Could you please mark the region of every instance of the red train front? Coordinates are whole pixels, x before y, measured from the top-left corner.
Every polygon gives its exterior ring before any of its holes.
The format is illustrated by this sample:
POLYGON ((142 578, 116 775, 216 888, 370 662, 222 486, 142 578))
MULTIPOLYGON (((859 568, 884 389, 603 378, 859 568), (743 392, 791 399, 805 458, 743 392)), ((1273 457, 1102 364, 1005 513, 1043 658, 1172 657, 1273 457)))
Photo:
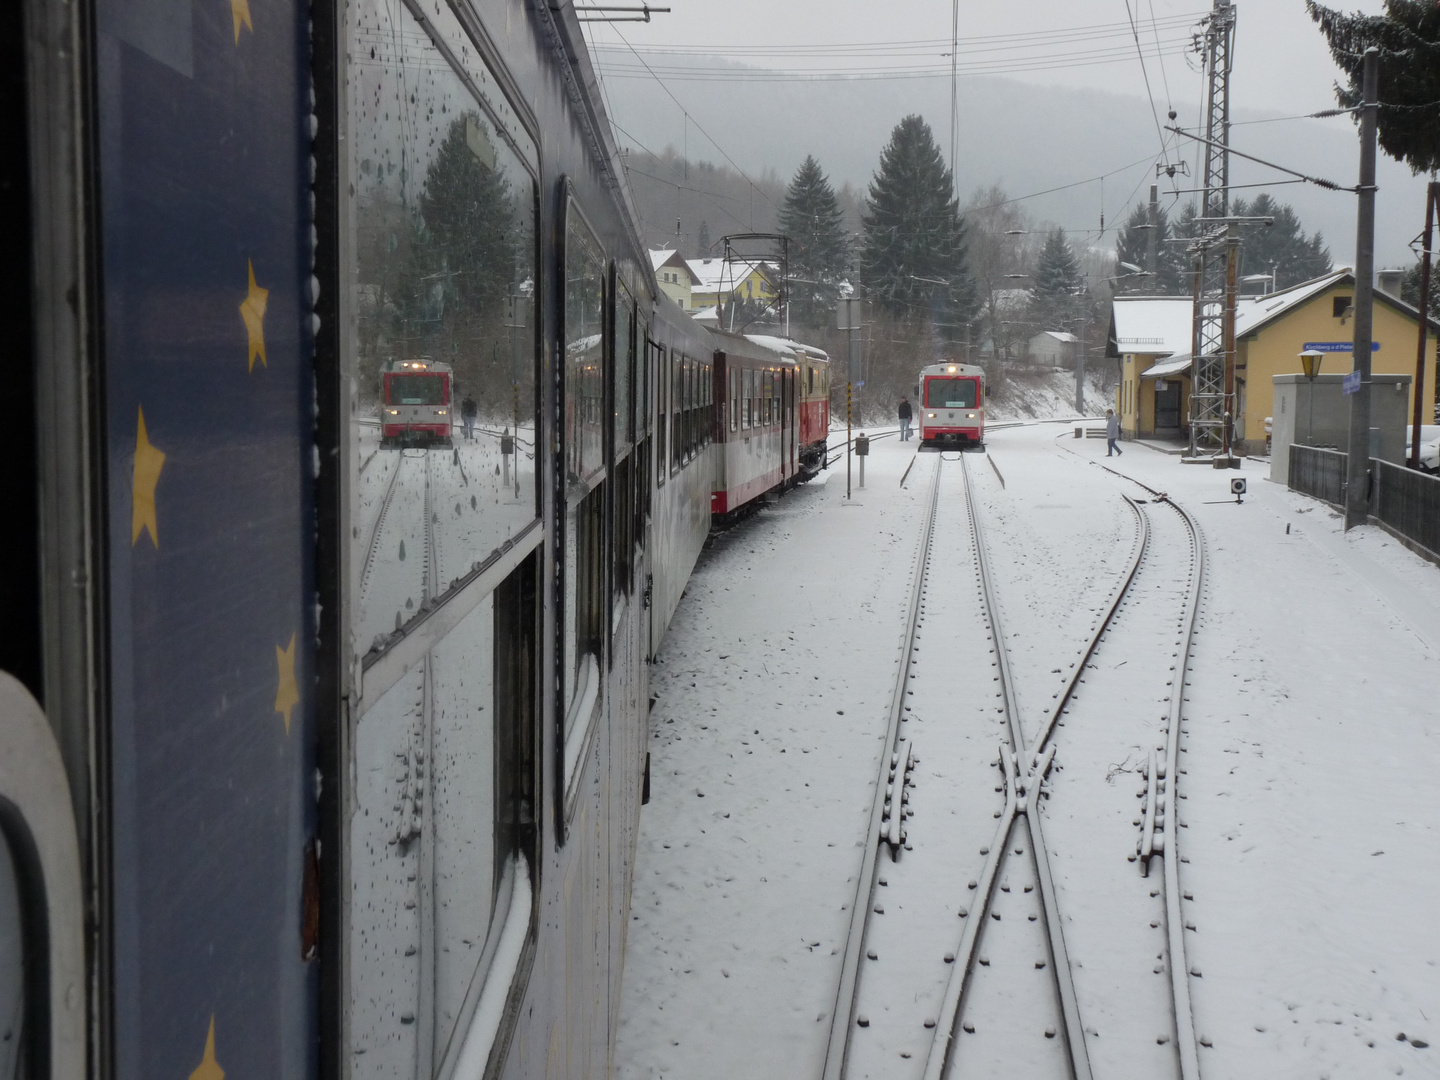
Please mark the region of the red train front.
POLYGON ((389 362, 382 370, 381 419, 382 445, 415 444, 452 445, 453 408, 451 404, 452 370, 449 365, 423 357, 389 362))
POLYGON ((978 366, 947 362, 927 366, 921 369, 917 391, 919 398, 919 426, 922 445, 979 445, 983 444, 985 413, 984 406, 985 390, 983 369, 978 366))

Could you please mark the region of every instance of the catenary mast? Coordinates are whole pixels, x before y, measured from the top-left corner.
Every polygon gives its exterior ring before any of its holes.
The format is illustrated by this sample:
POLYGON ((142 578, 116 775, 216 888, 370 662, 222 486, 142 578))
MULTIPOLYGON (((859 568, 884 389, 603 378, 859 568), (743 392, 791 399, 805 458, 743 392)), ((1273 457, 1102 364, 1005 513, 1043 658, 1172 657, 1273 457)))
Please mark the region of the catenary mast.
POLYGON ((1229 89, 1236 18, 1235 5, 1225 0, 1215 0, 1203 33, 1207 75, 1202 212, 1198 223, 1200 234, 1194 247, 1194 298, 1190 455, 1216 455, 1229 447, 1228 427, 1233 407, 1233 315, 1227 302, 1227 273, 1235 259, 1235 224, 1224 221, 1228 215, 1229 160, 1228 141, 1230 122, 1229 89))

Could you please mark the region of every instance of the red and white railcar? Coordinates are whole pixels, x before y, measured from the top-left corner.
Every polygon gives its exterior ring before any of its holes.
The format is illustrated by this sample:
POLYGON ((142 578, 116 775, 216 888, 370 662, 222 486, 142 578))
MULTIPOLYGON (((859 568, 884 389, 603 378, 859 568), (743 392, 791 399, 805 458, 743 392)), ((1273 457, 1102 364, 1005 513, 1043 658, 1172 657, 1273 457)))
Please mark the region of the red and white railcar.
POLYGON ((919 398, 919 426, 922 445, 979 445, 983 443, 985 416, 984 402, 985 396, 984 370, 977 366, 954 362, 945 362, 926 366, 921 369, 917 391, 919 398))
POLYGON ((796 354, 798 365, 797 379, 798 415, 797 422, 799 433, 801 470, 812 477, 825 467, 828 450, 828 433, 830 421, 830 367, 828 355, 820 349, 799 343, 790 343, 796 354))
POLYGON ((423 357, 392 361, 381 370, 381 432, 383 445, 422 444, 451 445, 453 426, 452 390, 453 374, 451 366, 423 357))

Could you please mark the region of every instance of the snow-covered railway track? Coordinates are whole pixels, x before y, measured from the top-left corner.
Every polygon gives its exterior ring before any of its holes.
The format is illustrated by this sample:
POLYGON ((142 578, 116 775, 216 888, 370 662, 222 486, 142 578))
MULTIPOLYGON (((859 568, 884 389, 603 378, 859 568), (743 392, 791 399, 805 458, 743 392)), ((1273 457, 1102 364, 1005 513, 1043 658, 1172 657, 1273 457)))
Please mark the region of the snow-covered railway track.
MULTIPOLYGON (((927 1080, 1013 1069, 1074 1080, 1132 1074, 1137 1044, 1149 1043, 1145 1074, 1198 1078, 1184 949, 1176 814, 1160 815, 1165 776, 1177 777, 1184 682, 1203 572, 1203 543, 1192 518, 1157 492, 1148 492, 1166 513, 1157 516, 1144 499, 1125 499, 1136 521, 1132 551, 1103 614, 1040 724, 1021 724, 1009 669, 978 508, 973 504, 964 456, 936 461, 891 715, 826 1056, 825 1077, 924 1076, 927 1080), (1074 882, 1057 882, 1046 822, 1070 844, 1063 808, 1040 810, 1059 729, 1070 723, 1104 732, 1103 717, 1091 717, 1102 643, 1127 628, 1155 646, 1127 664, 1168 686, 1165 746, 1157 748, 1141 823, 1156 827, 1149 858, 1165 856, 1163 882, 1139 881, 1143 918, 1164 936, 1158 952, 1141 925, 1121 929, 1131 939, 1120 981, 1131 996, 1117 1006, 1145 1036, 1108 1040, 1095 1065, 1080 1010, 1093 1007, 1113 1034, 1115 1009, 1094 990, 1093 972, 1072 970, 1059 910, 1065 903, 1069 924, 1090 912, 1083 903, 1069 911, 1074 882), (993 698, 976 692, 975 665, 956 665, 955 657, 990 655, 993 698), (942 671, 921 662, 926 632, 940 638, 942 671), (1150 972, 1169 975, 1170 994, 1142 994, 1150 972)), ((1081 845, 1077 854, 1092 865, 1107 854, 1081 845)), ((1128 639, 1106 655, 1127 658, 1128 639)))
POLYGON ((1036 801, 1054 751, 1049 742, 1092 653, 1132 582, 1144 548, 1144 519, 1137 507, 1135 548, 1108 609, 1034 742, 1026 745, 1004 651, 977 508, 972 504, 966 459, 961 455, 936 460, 902 652, 864 859, 859 876, 826 1057, 824 1077, 962 1075, 985 1062, 1073 1080, 1091 1076, 1036 801), (990 680, 975 675, 987 669, 955 658, 989 656, 990 680), (926 634, 942 648, 924 649, 926 634), (920 816, 908 814, 913 795, 920 816))
POLYGON ((430 450, 400 450, 373 521, 360 574, 361 637, 379 642, 414 617, 438 591, 440 573, 432 458, 430 450))

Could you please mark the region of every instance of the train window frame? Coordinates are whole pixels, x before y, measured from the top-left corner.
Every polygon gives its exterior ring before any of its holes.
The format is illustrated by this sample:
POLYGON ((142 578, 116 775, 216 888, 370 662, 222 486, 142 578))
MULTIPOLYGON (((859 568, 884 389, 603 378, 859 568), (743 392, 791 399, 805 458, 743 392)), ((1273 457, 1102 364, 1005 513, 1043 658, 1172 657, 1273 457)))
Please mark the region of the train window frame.
POLYGON ((683 466, 686 449, 684 438, 682 419, 683 401, 683 371, 684 357, 680 351, 672 347, 670 351, 669 382, 669 411, 666 422, 670 425, 671 457, 670 468, 672 475, 678 473, 683 466))
POLYGON ((654 399, 654 423, 656 487, 664 487, 669 475, 669 428, 666 398, 668 383, 668 349, 662 342, 655 342, 653 359, 654 399))

